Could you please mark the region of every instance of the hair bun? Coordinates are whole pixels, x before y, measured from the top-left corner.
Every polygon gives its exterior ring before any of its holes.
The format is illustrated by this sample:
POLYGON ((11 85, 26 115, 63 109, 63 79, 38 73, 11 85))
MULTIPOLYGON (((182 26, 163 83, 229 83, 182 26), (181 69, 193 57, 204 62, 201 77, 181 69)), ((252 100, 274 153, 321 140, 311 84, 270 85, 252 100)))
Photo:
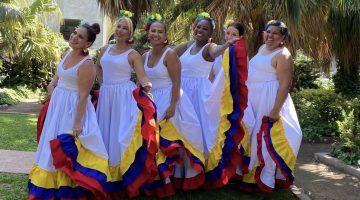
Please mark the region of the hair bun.
POLYGON ((100 25, 97 23, 95 23, 91 25, 91 27, 97 35, 98 34, 100 33, 100 25))

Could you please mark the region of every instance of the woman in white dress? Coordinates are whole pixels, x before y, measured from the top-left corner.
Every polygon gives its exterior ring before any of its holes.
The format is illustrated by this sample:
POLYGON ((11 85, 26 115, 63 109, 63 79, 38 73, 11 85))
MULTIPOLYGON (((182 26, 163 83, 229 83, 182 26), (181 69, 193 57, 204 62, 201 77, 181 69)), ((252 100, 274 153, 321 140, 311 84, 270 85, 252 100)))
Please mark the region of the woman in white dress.
POLYGON ((264 38, 265 44, 261 46, 257 54, 249 61, 249 75, 247 83, 249 91, 249 103, 253 109, 255 120, 255 125, 251 135, 251 142, 252 152, 249 166, 250 172, 245 174, 241 187, 246 190, 253 191, 272 192, 275 187, 283 187, 288 188, 292 183, 294 179, 294 169, 298 152, 302 138, 302 134, 295 109, 291 98, 289 92, 293 75, 293 63, 291 54, 286 47, 289 37, 288 30, 284 22, 273 20, 268 22, 264 32, 264 38))
MULTIPOLYGON (((213 43, 209 43, 210 38, 214 29, 214 22, 207 13, 201 13, 195 21, 194 32, 193 40, 178 46, 175 50, 180 57, 182 69, 181 76, 182 87, 185 92, 194 106, 196 112, 201 124, 203 132, 204 149, 204 153, 206 160, 206 179, 204 187, 208 189, 221 187, 227 184, 229 180, 235 173, 236 167, 240 161, 239 161, 237 145, 240 141, 239 136, 239 128, 237 120, 240 118, 239 111, 233 106, 238 106, 233 95, 237 94, 235 82, 230 80, 229 55, 227 55, 227 63, 222 75, 211 83, 209 79, 215 58, 224 52, 234 42, 239 39, 232 39, 221 45, 217 45, 213 43)), ((237 71, 236 66, 233 70, 237 71)))
MULTIPOLYGON (((224 29, 224 37, 225 41, 229 41, 238 38, 234 45, 232 46, 233 50, 231 50, 232 54, 230 57, 234 56, 236 60, 240 63, 236 66, 239 72, 237 78, 240 90, 239 94, 239 104, 242 115, 240 116, 241 126, 242 130, 241 139, 239 146, 239 151, 241 159, 239 164, 237 168, 235 176, 231 178, 241 181, 243 174, 248 172, 248 166, 250 159, 251 152, 250 141, 250 134, 255 124, 255 120, 253 112, 250 104, 248 104, 248 91, 247 87, 245 83, 248 77, 248 59, 246 49, 246 41, 244 35, 244 28, 240 23, 230 20, 225 22, 224 29)), ((214 73, 214 80, 220 78, 223 73, 223 54, 215 58, 213 69, 214 73)))
POLYGON ((28 185, 29 189, 29 195, 28 199, 83 199, 87 198, 100 199, 106 199, 107 195, 104 189, 106 182, 110 180, 110 174, 108 166, 108 156, 97 122, 94 108, 90 100, 89 93, 95 79, 96 73, 96 69, 91 58, 85 50, 91 46, 100 30, 99 24, 90 25, 85 23, 79 26, 70 36, 69 43, 71 50, 67 52, 58 65, 56 74, 48 87, 51 98, 39 143, 35 157, 35 160, 30 172, 28 185))
POLYGON ((99 58, 97 62, 98 72, 98 78, 102 84, 100 90, 96 112, 99 125, 109 156, 109 161, 112 180, 108 185, 106 189, 114 198, 125 193, 129 196, 137 196, 139 187, 145 182, 154 178, 156 170, 155 162, 151 167, 145 164, 154 159, 157 149, 156 145, 149 145, 149 141, 143 138, 141 127, 142 118, 143 114, 139 109, 136 102, 133 97, 133 91, 137 86, 130 80, 132 72, 135 71, 138 80, 147 92, 152 87, 144 71, 142 58, 138 52, 131 48, 131 44, 134 40, 133 36, 136 25, 136 20, 130 16, 133 14, 128 11, 122 11, 119 21, 117 21, 114 34, 116 43, 112 45, 106 45, 99 54, 99 58))
MULTIPOLYGON (((148 22, 148 39, 152 49, 143 55, 145 71, 153 84, 152 92, 157 109, 160 133, 160 150, 159 163, 164 163, 159 165, 159 173, 162 174, 165 169, 161 165, 169 167, 172 184, 176 189, 189 190, 199 188, 203 183, 205 178, 204 171, 204 166, 205 160, 203 154, 202 132, 200 124, 192 104, 186 95, 180 88, 181 67, 179 59, 175 51, 167 47, 168 39, 167 41, 166 25, 162 22, 158 20, 148 22), (170 168, 175 165, 174 171, 170 168)), ((162 176, 162 178, 166 180, 167 176, 162 176)))

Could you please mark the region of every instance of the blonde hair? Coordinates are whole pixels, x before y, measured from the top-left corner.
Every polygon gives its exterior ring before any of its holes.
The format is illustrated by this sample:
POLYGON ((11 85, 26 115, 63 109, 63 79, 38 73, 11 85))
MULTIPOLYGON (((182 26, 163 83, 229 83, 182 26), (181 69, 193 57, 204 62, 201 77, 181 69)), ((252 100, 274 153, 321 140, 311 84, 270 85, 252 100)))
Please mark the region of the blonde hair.
POLYGON ((134 39, 134 26, 132 20, 129 18, 124 16, 120 18, 117 22, 117 24, 122 20, 124 20, 126 23, 129 29, 127 30, 129 30, 130 38, 129 42, 132 42, 134 39))

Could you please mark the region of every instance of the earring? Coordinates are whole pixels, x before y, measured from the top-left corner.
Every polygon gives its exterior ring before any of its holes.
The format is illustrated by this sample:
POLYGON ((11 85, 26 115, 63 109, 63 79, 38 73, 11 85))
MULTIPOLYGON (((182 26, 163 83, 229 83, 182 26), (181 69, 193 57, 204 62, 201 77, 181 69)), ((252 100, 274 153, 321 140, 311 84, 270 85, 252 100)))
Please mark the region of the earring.
POLYGON ((168 41, 167 38, 164 42, 164 44, 168 44, 168 41))
POLYGON ((86 55, 90 54, 89 53, 88 49, 83 49, 83 53, 86 55))

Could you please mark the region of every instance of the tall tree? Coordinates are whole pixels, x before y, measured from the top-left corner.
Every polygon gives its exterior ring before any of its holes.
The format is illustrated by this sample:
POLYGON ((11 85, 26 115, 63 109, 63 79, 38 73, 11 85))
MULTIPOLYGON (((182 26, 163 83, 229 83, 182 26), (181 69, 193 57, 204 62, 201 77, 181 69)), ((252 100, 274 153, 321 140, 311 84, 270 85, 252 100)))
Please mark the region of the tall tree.
POLYGON ((98 0, 99 6, 103 9, 104 13, 113 18, 119 15, 119 11, 122 9, 128 10, 132 11, 135 15, 136 19, 137 18, 143 13, 146 11, 150 11, 153 2, 150 0, 98 0))

